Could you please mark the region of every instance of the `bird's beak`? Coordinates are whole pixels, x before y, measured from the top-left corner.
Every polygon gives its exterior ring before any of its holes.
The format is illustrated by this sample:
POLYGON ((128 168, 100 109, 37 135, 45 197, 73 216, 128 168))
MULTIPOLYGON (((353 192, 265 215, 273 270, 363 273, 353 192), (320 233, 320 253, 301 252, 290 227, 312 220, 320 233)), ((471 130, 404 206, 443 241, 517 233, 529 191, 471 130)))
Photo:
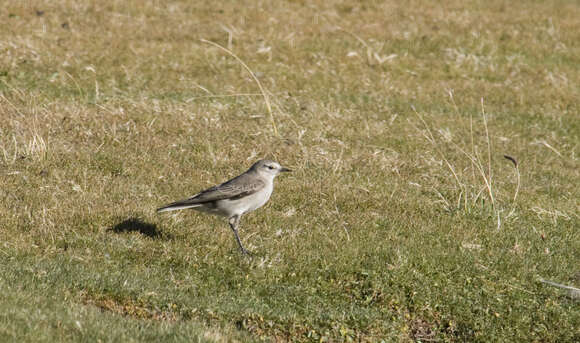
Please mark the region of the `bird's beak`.
POLYGON ((280 172, 292 172, 292 170, 284 167, 283 166, 280 170, 280 172))

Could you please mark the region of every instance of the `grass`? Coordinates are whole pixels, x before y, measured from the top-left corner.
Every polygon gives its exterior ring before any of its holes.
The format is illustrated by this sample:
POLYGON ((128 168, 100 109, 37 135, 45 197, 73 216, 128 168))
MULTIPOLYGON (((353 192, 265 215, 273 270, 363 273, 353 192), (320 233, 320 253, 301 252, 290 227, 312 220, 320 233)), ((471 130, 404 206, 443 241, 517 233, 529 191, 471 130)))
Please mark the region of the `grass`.
POLYGON ((580 286, 579 148, 580 8, 575 1, 513 2, 498 1, 396 2, 203 2, 113 1, 88 2, 31 0, 0 3, 0 337, 1 341, 218 341, 386 341, 458 342, 521 341, 564 342, 580 341, 578 300, 541 279, 576 288, 580 286), (191 212, 156 216, 154 208, 232 177, 262 157, 275 159, 296 171, 279 178, 270 204, 241 220, 241 239, 254 254, 250 260, 241 256, 225 220, 191 212))

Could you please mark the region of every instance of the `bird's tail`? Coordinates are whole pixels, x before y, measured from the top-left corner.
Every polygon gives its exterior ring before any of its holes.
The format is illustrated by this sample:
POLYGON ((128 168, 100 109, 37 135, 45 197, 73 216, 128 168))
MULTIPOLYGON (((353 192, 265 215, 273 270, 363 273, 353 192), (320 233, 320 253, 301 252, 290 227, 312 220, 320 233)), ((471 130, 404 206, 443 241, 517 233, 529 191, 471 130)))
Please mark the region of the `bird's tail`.
POLYGON ((179 202, 175 202, 159 208, 156 210, 158 214, 159 213, 163 212, 179 210, 184 209, 199 207, 201 205, 199 204, 193 204, 185 202, 179 202))

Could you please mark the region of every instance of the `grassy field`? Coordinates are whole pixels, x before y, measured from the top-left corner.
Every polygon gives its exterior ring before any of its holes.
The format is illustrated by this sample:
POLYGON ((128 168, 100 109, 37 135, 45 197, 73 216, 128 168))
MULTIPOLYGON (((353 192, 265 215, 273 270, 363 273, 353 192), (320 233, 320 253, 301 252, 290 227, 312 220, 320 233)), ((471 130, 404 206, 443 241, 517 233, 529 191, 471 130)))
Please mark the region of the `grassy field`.
POLYGON ((543 279, 580 288, 580 4, 576 1, 313 1, 71 1, 1 1, 0 7, 0 341, 175 342, 283 341, 310 342, 580 342, 580 303, 567 291, 539 282, 543 279), (225 220, 189 211, 157 215, 154 209, 243 172, 259 158, 275 159, 295 172, 278 178, 273 196, 267 206, 243 218, 240 235, 253 258, 242 257, 225 220))

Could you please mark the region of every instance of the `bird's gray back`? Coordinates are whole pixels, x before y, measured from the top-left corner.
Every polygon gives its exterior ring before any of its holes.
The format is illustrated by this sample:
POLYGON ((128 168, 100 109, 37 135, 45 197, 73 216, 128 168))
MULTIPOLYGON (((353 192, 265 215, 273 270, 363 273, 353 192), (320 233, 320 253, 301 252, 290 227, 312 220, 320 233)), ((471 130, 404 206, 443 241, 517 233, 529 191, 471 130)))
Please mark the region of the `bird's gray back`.
POLYGON ((221 200, 228 199, 234 200, 243 198, 259 191, 266 186, 266 182, 255 173, 253 171, 249 171, 219 185, 212 187, 201 192, 186 200, 190 204, 199 204, 221 200))

